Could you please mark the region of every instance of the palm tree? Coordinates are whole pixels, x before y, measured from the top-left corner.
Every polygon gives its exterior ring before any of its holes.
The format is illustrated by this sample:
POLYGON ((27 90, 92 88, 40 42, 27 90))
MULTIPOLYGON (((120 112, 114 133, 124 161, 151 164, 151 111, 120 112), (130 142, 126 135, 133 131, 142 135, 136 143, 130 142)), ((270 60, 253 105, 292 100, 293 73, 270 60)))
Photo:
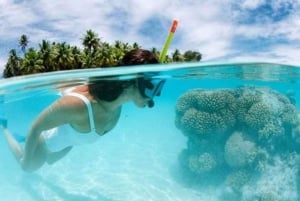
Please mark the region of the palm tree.
POLYGON ((123 44, 120 40, 116 40, 114 44, 114 47, 118 49, 122 49, 123 48, 123 44))
POLYGON ((182 55, 178 49, 176 49, 172 55, 173 62, 180 62, 184 61, 184 59, 182 55))
POLYGON ((6 68, 8 68, 8 72, 10 72, 7 74, 12 74, 10 75, 15 76, 20 75, 20 60, 21 60, 18 56, 15 49, 12 49, 11 51, 10 49, 8 61, 6 65, 6 68))
POLYGON ((133 45, 133 49, 140 49, 141 47, 138 43, 134 42, 133 45))
POLYGON ((188 51, 185 52, 183 56, 185 61, 200 61, 202 58, 202 56, 200 52, 188 50, 188 51))
POLYGON ((53 71, 57 70, 55 65, 54 64, 53 59, 54 61, 54 46, 49 43, 51 42, 44 40, 41 41, 43 42, 39 44, 39 51, 40 57, 43 62, 43 64, 45 71, 50 72, 48 71, 53 71))
POLYGON ((14 76, 10 70, 9 64, 7 62, 3 71, 3 78, 7 78, 12 77, 14 76))
POLYGON ((72 63, 73 68, 77 69, 81 69, 83 67, 83 63, 82 59, 83 55, 81 53, 80 49, 78 47, 74 46, 72 48, 71 46, 71 51, 73 59, 73 65, 72 63))
POLYGON ((122 59, 125 54, 125 53, 129 52, 132 48, 128 43, 124 43, 118 40, 116 41, 115 42, 115 43, 113 47, 109 47, 112 49, 111 51, 113 55, 113 59, 114 58, 111 62, 112 65, 116 65, 118 62, 118 61, 122 59))
POLYGON ((83 68, 90 68, 95 67, 93 63, 95 62, 92 60, 94 60, 91 56, 85 55, 84 55, 81 60, 83 68))
POLYGON ((29 41, 27 35, 23 34, 23 36, 22 34, 19 40, 19 46, 20 46, 23 53, 25 54, 26 48, 28 44, 29 41))
POLYGON ((172 58, 168 55, 166 55, 165 60, 164 62, 167 63, 172 63, 173 62, 172 58))
MULTIPOLYGON (((87 30, 82 41, 84 48, 82 49, 77 48, 76 46, 72 47, 64 42, 62 43, 51 42, 44 40, 39 44, 39 49, 37 50, 30 48, 26 51, 28 43, 28 38, 24 33, 19 40, 19 45, 23 53, 23 59, 18 56, 16 50, 11 50, 3 73, 4 77, 16 76, 17 75, 51 71, 83 68, 100 67, 112 66, 116 65, 121 58, 123 58, 124 54, 133 49, 141 48, 141 46, 137 43, 130 44, 122 42, 118 40, 112 45, 106 42, 102 42, 96 33, 91 30, 87 30)), ((202 57, 201 53, 196 51, 187 51, 183 54, 177 49, 172 54, 166 56, 166 63, 186 61, 200 61, 202 57)), ((160 53, 155 47, 150 50, 158 57, 160 53)))
POLYGON ((74 67, 72 66, 74 58, 73 57, 70 45, 68 45, 64 42, 62 43, 60 43, 56 44, 57 56, 56 54, 55 61, 60 71, 61 70, 66 70, 71 69, 74 67))
POLYGON ((151 50, 151 52, 157 56, 159 59, 160 52, 156 49, 158 48, 153 47, 151 50))
POLYGON ((22 65, 21 70, 23 75, 29 74, 38 73, 44 72, 43 60, 40 58, 39 53, 32 48, 30 48, 25 55, 23 61, 22 60, 22 65))
POLYGON ((96 33, 91 30, 87 30, 86 34, 83 39, 82 43, 85 48, 89 54, 91 54, 95 53, 98 48, 100 45, 100 39, 96 33))
POLYGON ((111 47, 106 47, 108 48, 102 48, 101 55, 102 56, 101 61, 102 61, 101 64, 102 67, 106 67, 113 66, 117 64, 118 60, 115 49, 111 47))

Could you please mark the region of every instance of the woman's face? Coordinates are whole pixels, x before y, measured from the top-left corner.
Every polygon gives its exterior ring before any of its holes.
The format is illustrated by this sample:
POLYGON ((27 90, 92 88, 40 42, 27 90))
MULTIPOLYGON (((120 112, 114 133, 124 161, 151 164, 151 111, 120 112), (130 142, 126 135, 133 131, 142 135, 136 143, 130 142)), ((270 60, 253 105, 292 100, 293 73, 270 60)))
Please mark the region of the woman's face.
POLYGON ((129 89, 128 87, 128 92, 129 98, 133 101, 136 106, 142 108, 146 106, 148 106, 149 102, 150 100, 151 102, 151 99, 146 97, 143 97, 138 88, 137 84, 134 84, 136 85, 132 85, 129 89))

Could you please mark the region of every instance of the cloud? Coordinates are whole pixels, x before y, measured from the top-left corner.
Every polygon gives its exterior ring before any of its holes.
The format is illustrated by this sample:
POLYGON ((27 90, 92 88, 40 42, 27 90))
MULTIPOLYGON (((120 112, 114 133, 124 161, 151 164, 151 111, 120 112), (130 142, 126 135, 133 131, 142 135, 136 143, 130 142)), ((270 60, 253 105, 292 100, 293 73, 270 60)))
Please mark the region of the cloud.
POLYGON ((31 7, 27 5, 21 4, 16 4, 9 0, 3 0, 0 4, 1 11, 0 16, 0 26, 1 30, 0 35, 1 40, 5 39, 6 40, 14 39, 19 36, 19 33, 21 30, 26 32, 30 29, 30 25, 36 23, 38 18, 32 11, 31 7))
POLYGON ((259 7, 260 6, 265 3, 265 0, 244 0, 246 1, 242 1, 240 2, 241 8, 246 9, 255 9, 259 7))
POLYGON ((2 58, 0 58, 0 79, 2 77, 2 73, 4 69, 5 63, 6 63, 4 59, 2 58))
POLYGON ((299 44, 295 44, 297 45, 281 45, 275 46, 272 50, 273 53, 277 55, 278 55, 279 58, 278 59, 274 59, 274 61, 283 63, 287 64, 291 64, 295 65, 300 66, 299 64, 300 46, 299 44))
POLYGON ((293 0, 273 0, 269 1, 261 0, 256 0, 252 1, 246 0, 238 1, 232 3, 232 10, 234 14, 233 17, 234 20, 240 23, 247 24, 260 24, 271 23, 285 20, 288 17, 297 9, 297 3, 293 0))

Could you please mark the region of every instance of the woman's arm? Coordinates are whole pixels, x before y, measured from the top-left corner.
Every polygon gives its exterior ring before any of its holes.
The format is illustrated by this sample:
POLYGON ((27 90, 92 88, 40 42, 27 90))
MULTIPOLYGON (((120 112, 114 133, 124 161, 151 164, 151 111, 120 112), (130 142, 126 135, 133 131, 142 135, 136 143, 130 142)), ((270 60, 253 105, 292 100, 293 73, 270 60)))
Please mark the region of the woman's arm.
POLYGON ((41 135, 42 131, 48 130, 52 128, 60 126, 60 125, 73 122, 76 115, 74 115, 78 109, 78 107, 80 108, 81 103, 77 101, 72 97, 64 97, 59 100, 55 102, 43 111, 36 119, 33 123, 30 129, 26 139, 23 158, 21 162, 23 166, 29 165, 34 158, 39 144, 40 144, 42 139, 40 135, 41 135))

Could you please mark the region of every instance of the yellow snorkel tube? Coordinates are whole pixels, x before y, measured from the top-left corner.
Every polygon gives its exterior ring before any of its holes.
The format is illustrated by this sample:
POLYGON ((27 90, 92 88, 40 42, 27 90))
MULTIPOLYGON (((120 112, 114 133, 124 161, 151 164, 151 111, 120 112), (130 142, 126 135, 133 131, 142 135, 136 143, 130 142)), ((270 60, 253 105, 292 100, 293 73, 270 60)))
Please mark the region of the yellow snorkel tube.
POLYGON ((163 48, 159 57, 159 61, 162 63, 166 62, 165 61, 166 55, 169 48, 171 42, 173 38, 175 32, 178 25, 178 20, 174 19, 172 23, 171 29, 170 30, 165 41, 163 48))

